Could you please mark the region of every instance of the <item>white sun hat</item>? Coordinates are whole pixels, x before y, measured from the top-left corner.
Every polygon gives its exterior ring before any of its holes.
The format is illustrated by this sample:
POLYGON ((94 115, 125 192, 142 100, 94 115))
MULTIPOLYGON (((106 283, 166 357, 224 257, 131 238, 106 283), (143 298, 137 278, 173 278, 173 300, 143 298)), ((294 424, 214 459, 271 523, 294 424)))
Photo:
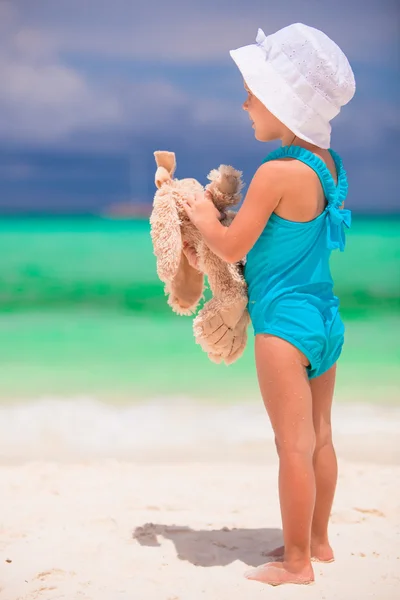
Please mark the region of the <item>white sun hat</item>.
POLYGON ((259 28, 255 43, 230 51, 231 56, 237 65, 249 89, 264 105, 275 116, 299 138, 322 148, 330 148, 331 120, 340 113, 340 108, 351 100, 355 92, 355 81, 353 72, 347 58, 340 48, 325 34, 317 29, 300 23, 296 23, 288 26, 267 37, 259 28))

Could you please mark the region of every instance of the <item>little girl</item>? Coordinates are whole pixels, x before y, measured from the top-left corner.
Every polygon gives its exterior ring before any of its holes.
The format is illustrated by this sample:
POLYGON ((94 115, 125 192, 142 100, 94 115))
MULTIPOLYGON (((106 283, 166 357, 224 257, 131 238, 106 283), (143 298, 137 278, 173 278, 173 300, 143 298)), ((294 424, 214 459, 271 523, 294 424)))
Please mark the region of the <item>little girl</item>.
MULTIPOLYGON (((274 431, 279 459, 279 488, 284 544, 270 553, 275 560, 248 572, 248 578, 274 585, 286 583, 309 584, 315 580, 311 560, 329 562, 335 560, 328 538, 328 524, 337 478, 337 465, 331 430, 331 408, 335 382, 336 364, 344 341, 344 329, 329 267, 331 249, 344 249, 344 228, 350 226, 350 211, 343 209, 348 186, 341 158, 330 149, 330 121, 354 95, 355 83, 352 69, 341 49, 322 32, 302 24, 293 24, 267 37, 259 30, 255 44, 232 51, 231 55, 242 75, 248 96, 242 108, 248 113, 257 140, 264 142, 280 139, 283 146, 269 154, 255 173, 243 204, 231 226, 227 228, 221 225, 218 213, 207 194, 201 194, 186 200, 185 210, 209 247, 224 260, 233 263, 247 255, 245 270, 249 299, 248 307, 255 333, 255 356, 260 390, 274 431)), ((185 248, 188 259, 195 265, 193 250, 185 248)))

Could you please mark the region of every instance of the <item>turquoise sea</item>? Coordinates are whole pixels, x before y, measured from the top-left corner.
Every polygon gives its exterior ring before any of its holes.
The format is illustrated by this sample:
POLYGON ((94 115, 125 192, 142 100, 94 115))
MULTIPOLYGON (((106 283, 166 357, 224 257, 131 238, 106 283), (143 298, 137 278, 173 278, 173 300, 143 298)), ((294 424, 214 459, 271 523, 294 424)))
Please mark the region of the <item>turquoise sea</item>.
MULTIPOLYGON (((147 220, 111 220, 96 218, 8 218, 0 221, 0 399, 3 404, 51 397, 61 398, 88 397, 116 404, 162 399, 190 398, 208 402, 248 401, 259 397, 253 361, 252 330, 245 355, 231 367, 212 364, 193 341, 190 318, 175 316, 166 304, 162 285, 157 278, 147 220)), ((346 252, 332 254, 332 269, 347 329, 346 345, 340 363, 337 391, 338 401, 351 402, 365 401, 384 404, 399 402, 400 364, 399 336, 400 326, 400 218, 363 218, 355 216, 353 226, 348 235, 346 252)))

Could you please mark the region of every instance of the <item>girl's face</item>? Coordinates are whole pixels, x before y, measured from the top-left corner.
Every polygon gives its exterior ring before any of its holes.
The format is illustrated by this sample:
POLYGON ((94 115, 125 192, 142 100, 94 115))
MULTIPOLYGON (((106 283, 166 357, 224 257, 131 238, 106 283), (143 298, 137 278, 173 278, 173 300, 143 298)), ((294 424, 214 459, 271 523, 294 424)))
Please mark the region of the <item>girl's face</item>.
POLYGON ((267 142, 283 138, 284 135, 287 134, 288 130, 262 103, 257 97, 252 94, 246 83, 244 83, 244 87, 248 95, 247 99, 243 104, 243 109, 248 112, 250 120, 252 121, 252 126, 255 131, 255 137, 258 141, 267 142))

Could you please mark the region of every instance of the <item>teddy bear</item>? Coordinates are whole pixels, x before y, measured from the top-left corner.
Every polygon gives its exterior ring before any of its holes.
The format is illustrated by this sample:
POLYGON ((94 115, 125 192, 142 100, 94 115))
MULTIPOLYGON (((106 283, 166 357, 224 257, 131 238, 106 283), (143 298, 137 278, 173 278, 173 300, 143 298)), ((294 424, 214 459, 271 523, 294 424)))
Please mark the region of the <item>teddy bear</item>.
POLYGON ((203 297, 206 275, 212 295, 192 322, 195 340, 207 354, 210 360, 216 363, 231 364, 241 356, 245 348, 247 340, 247 330, 249 323, 247 288, 243 273, 244 260, 233 264, 226 262, 212 252, 204 242, 200 233, 187 216, 182 204, 182 199, 190 195, 208 190, 214 204, 219 211, 221 223, 228 227, 236 213, 228 209, 241 201, 242 173, 225 164, 211 171, 208 176, 209 183, 204 188, 196 179, 190 178, 180 179, 174 178, 176 166, 175 152, 158 151, 154 153, 157 168, 155 176, 156 191, 150 218, 152 244, 156 259, 158 276, 165 285, 165 292, 168 296, 168 303, 174 312, 180 315, 193 315, 203 297), (198 268, 192 267, 182 249, 185 243, 195 250, 198 268))

